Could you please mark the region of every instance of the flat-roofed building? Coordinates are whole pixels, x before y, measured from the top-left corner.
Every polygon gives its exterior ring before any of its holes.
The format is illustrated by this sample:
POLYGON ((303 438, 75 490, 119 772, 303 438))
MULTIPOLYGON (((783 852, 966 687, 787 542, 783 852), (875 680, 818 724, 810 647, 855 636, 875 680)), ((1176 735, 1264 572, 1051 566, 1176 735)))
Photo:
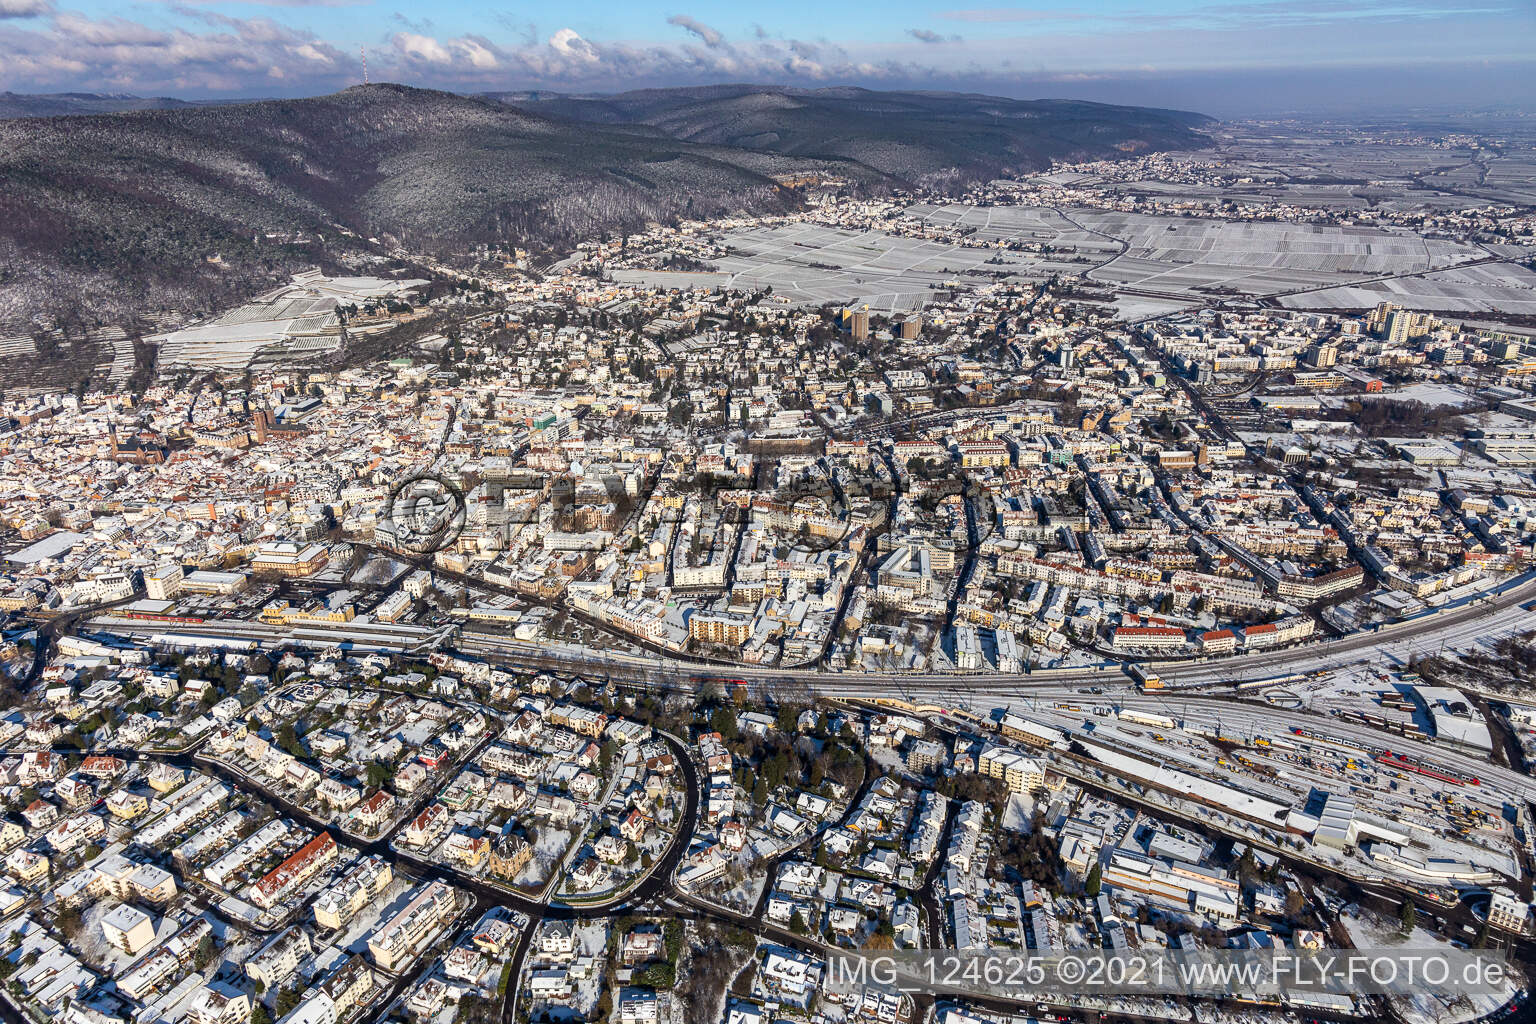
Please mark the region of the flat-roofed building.
POLYGON ((1044 766, 1042 762, 1019 751, 1000 746, 993 746, 984 750, 977 760, 978 773, 1004 781, 1011 792, 1025 793, 1044 786, 1044 766))
POLYGON ((316 543, 303 544, 291 541, 274 541, 261 544, 250 564, 252 572, 290 577, 299 577, 311 575, 327 565, 328 555, 325 547, 316 543))
POLYGON ((184 574, 180 564, 169 562, 158 566, 144 573, 143 578, 147 596, 153 600, 165 600, 174 599, 181 592, 184 574))
POLYGON ((1487 913, 1487 918, 1490 926, 1501 930, 1519 933, 1524 932, 1530 911, 1530 904, 1495 892, 1491 897, 1487 913))
POLYGON ((409 961, 428 938, 456 912, 457 902, 453 889, 441 881, 435 881, 418 889, 406 906, 368 938, 368 947, 376 965, 387 971, 394 971, 409 961))
POLYGON ((296 926, 291 926, 270 940, 245 962, 245 971, 250 978, 268 988, 281 987, 285 985, 311 953, 313 948, 308 933, 296 926))
POLYGON ((193 996, 187 1007, 185 1020, 190 1024, 245 1024, 250 1019, 252 1006, 249 995, 224 984, 204 985, 193 996))
POLYGON ((250 579, 246 573, 209 570, 195 570, 186 574, 181 582, 180 589, 183 593, 209 595, 227 595, 244 591, 250 579))
POLYGON ((152 918, 143 911, 127 904, 120 904, 100 920, 103 936, 110 946, 129 954, 135 954, 154 939, 155 930, 152 918))
POLYGON ((389 863, 377 857, 370 856, 357 862, 337 884, 323 891, 314 902, 313 911, 317 924, 327 929, 340 929, 371 901, 384 892, 393 880, 392 868, 389 863))
POLYGON ((738 647, 745 644, 752 634, 751 620, 746 616, 729 612, 713 613, 697 612, 689 616, 689 637, 698 642, 738 647))

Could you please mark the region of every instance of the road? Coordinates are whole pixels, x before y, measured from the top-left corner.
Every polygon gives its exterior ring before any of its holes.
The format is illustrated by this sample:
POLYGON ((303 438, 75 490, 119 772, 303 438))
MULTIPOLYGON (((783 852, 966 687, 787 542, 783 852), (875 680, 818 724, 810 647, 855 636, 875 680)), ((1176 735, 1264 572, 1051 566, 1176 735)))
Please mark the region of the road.
POLYGON ((17 688, 24 692, 32 686, 40 676, 52 654, 52 648, 58 637, 69 633, 82 620, 105 611, 137 601, 143 597, 142 592, 134 592, 125 598, 69 609, 40 623, 35 632, 33 659, 25 676, 14 681, 17 688))
MULTIPOLYGON (((697 771, 682 741, 666 736, 683 774, 685 808, 668 848, 641 882, 612 901, 582 905, 552 904, 515 893, 447 866, 390 847, 389 834, 361 843, 318 818, 305 807, 272 792, 256 780, 192 752, 160 756, 171 763, 208 772, 279 807, 287 816, 313 829, 330 831, 338 842, 390 859, 405 876, 422 879, 440 879, 473 895, 476 914, 493 905, 520 911, 530 920, 513 953, 520 965, 538 921, 609 916, 677 900, 703 916, 750 928, 757 935, 813 953, 821 944, 764 923, 759 915, 735 914, 692 896, 677 896, 671 880, 696 828, 700 795, 697 771)), ((1536 595, 1536 579, 1526 578, 1510 584, 1490 602, 1452 609, 1368 633, 1293 649, 1177 667, 1181 687, 1209 680, 1230 682, 1237 664, 1252 676, 1270 670, 1295 672, 1305 665, 1327 667, 1395 651, 1404 656, 1437 643, 1457 643, 1487 634, 1496 625, 1519 626, 1530 618, 1519 605, 1536 595)), ((962 673, 934 678, 875 673, 829 673, 742 668, 732 672, 766 684, 791 678, 824 696, 862 697, 898 693, 932 697, 946 706, 1013 704, 1032 694, 1073 693, 1079 685, 1112 682, 1124 688, 1118 664, 1010 675, 962 673)), ((1224 716, 1246 715, 1270 728, 1294 720, 1326 723, 1330 734, 1379 743, 1381 737, 1370 728, 1315 715, 1278 709, 1229 694, 1189 692, 1116 697, 1120 703, 1217 711, 1224 716)), ((1424 756, 1480 775, 1499 786, 1532 787, 1530 778, 1442 746, 1425 747, 1424 756)), ((625 672, 632 678, 658 677, 658 686, 677 685, 699 669, 685 664, 670 666, 645 658, 649 673, 625 672)), ((929 940, 934 938, 941 908, 926 898, 929 940)), ((499 651, 495 659, 513 664, 527 659, 515 651, 499 651)), ((502 1006, 510 1014, 517 999, 514 981, 502 1006)), ((610 657, 598 662, 611 674, 623 663, 610 657)), ((1393 739, 1394 748, 1413 752, 1415 742, 1393 739)), ((547 659, 550 652, 532 648, 525 653, 547 659)), ((207 623, 211 636, 224 626, 207 623)), ((156 758, 124 750, 124 756, 156 758)))
MULTIPOLYGON (((555 671, 621 681, 628 687, 661 691, 696 691, 702 679, 726 675, 767 691, 783 685, 824 697, 895 697, 907 700, 951 701, 956 695, 1018 697, 1035 690, 1066 686, 1091 686, 1124 681, 1119 662, 1011 673, 955 671, 920 673, 852 671, 830 672, 799 668, 701 664, 668 657, 593 652, 586 649, 536 644, 463 628, 453 646, 461 654, 520 671, 555 671)), ((1141 663, 1161 676, 1168 689, 1165 699, 1176 702, 1184 692, 1329 670, 1362 658, 1382 663, 1405 664, 1414 657, 1477 644, 1482 638, 1529 629, 1532 615, 1521 606, 1536 598, 1536 572, 1526 572, 1477 600, 1365 631, 1291 647, 1204 660, 1141 663)), ((247 638, 267 647, 295 646, 291 629, 243 621, 215 620, 177 625, 176 631, 194 636, 247 638)), ((162 624, 99 615, 88 622, 92 629, 145 638, 166 629, 162 624)), ((338 646, 345 642, 346 626, 310 630, 315 648, 338 646), (328 645, 318 638, 334 636, 328 645)))
MULTIPOLYGON (((459 918, 454 930, 465 920, 474 920, 495 905, 520 912, 529 920, 512 954, 519 967, 535 928, 542 919, 567 920, 612 916, 673 893, 672 876, 687 851, 697 824, 700 795, 698 776, 687 747, 676 737, 658 730, 657 735, 670 745, 682 776, 684 806, 668 845, 641 880, 613 898, 577 904, 548 902, 511 891, 475 875, 466 874, 445 863, 395 848, 390 840, 411 818, 403 815, 397 824, 373 840, 364 840, 344 832, 312 812, 308 807, 272 790, 262 782, 217 759, 196 753, 195 746, 179 753, 149 753, 129 748, 100 749, 93 753, 116 756, 124 760, 161 762, 215 776, 236 790, 255 797, 278 809, 284 816, 316 832, 327 832, 339 845, 387 860, 399 875, 421 881, 439 880, 469 893, 473 901, 467 917, 459 918)), ((392 986, 379 1008, 385 1007, 432 963, 431 958, 424 954, 392 986)), ((22 1024, 24 1018, 18 1016, 7 999, 0 999, 0 1023, 22 1024)), ((517 983, 514 977, 502 1006, 504 1021, 510 1021, 517 983)), ((285 926, 300 907, 295 907, 279 926, 256 931, 273 931, 285 926)), ((80 754, 77 748, 59 748, 61 754, 80 754)), ((0 750, 0 759, 11 755, 0 750)))
MULTIPOLYGON (((1519 606, 1536 598, 1536 573, 1528 572, 1503 584, 1484 600, 1430 612, 1376 629, 1297 646, 1193 662, 1141 662, 1177 690, 1329 669, 1367 653, 1375 660, 1405 662, 1412 656, 1470 644, 1505 627, 1530 627, 1530 613, 1519 606)), ((1072 684, 1091 685, 1120 676, 1121 663, 1110 662, 1088 666, 1037 670, 1020 673, 972 672, 916 673, 851 671, 837 673, 742 665, 723 670, 733 678, 765 683, 794 681, 824 696, 945 695, 957 689, 975 693, 1013 694, 1037 686, 1072 684)), ((605 654, 534 644, 465 629, 455 646, 492 662, 537 670, 546 668, 654 683, 659 689, 678 688, 706 667, 674 659, 605 654)))
MULTIPOLYGON (((1379 749, 1384 736, 1370 727, 1307 712, 1273 707, 1230 689, 1233 681, 1278 678, 1365 661, 1406 663, 1413 656, 1476 643, 1489 636, 1529 628, 1531 615, 1521 606, 1536 598, 1536 573, 1514 578, 1485 598, 1360 633, 1290 648, 1193 663, 1152 663, 1171 687, 1164 693, 1140 695, 1129 692, 1118 662, 1011 674, 966 672, 918 674, 820 671, 742 666, 714 669, 674 659, 564 651, 461 630, 455 644, 460 651, 518 669, 553 669, 624 681, 627 685, 664 690, 697 688, 697 672, 725 672, 768 690, 793 682, 795 690, 832 698, 898 697, 944 708, 971 708, 984 715, 999 706, 1022 709, 1030 698, 1073 694, 1085 686, 1116 687, 1116 703, 1187 713, 1219 713, 1224 721, 1247 720, 1259 731, 1300 727, 1379 749)), ((766 924, 758 915, 735 914, 690 896, 677 897, 671 880, 696 827, 700 793, 697 772, 682 743, 669 737, 684 778, 686 798, 683 816, 667 850, 641 882, 613 901, 579 905, 546 903, 389 846, 389 835, 364 843, 342 834, 307 810, 226 767, 190 753, 164 756, 164 760, 210 772, 279 806, 292 820, 333 833, 337 841, 388 858, 409 877, 442 880, 472 894, 477 909, 501 905, 524 913, 530 922, 513 953, 521 962, 538 921, 608 916, 677 899, 697 913, 744 927, 770 940, 816 953, 819 943, 766 924)), ((1392 748, 1483 779, 1487 785, 1536 801, 1536 779, 1441 744, 1391 737, 1392 748)), ((291 631, 249 623, 211 622, 176 626, 177 630, 205 636, 243 635, 274 646, 291 645, 291 631)), ((108 616, 93 616, 88 626, 115 632, 158 631, 166 627, 108 616)), ((939 908, 925 899, 931 942, 939 908)), ((502 1007, 509 1014, 516 1001, 515 981, 502 1007)))

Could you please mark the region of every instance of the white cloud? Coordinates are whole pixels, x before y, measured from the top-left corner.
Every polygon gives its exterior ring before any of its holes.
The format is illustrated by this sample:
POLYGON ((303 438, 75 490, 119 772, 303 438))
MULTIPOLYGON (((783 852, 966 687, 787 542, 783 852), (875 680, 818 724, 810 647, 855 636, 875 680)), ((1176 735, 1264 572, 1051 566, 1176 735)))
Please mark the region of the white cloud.
POLYGON ((683 28, 697 37, 709 47, 718 48, 724 41, 723 35, 713 28, 687 15, 675 15, 668 18, 668 23, 683 28))
POLYGON ((447 48, 433 38, 413 33, 403 32, 394 34, 391 41, 396 51, 405 57, 434 64, 451 64, 453 59, 447 48))
POLYGON ((332 64, 332 58, 311 43, 306 43, 291 50, 294 54, 307 60, 322 64, 332 64))
POLYGON ((351 83, 357 61, 316 36, 264 18, 241 19, 202 10, 188 16, 208 27, 200 32, 185 28, 157 29, 123 18, 94 19, 75 12, 59 13, 46 28, 0 27, 0 87, 44 92, 62 88, 109 88, 124 92, 191 94, 227 92, 267 95, 272 81, 296 82, 320 92, 351 83))
POLYGON ((483 70, 497 67, 499 62, 495 53, 484 41, 466 37, 455 41, 453 45, 459 54, 474 68, 483 70))
MULTIPOLYGON (((886 28, 886 36, 849 43, 759 31, 737 44, 692 16, 677 14, 666 20, 688 35, 671 43, 604 42, 585 38, 569 26, 538 36, 532 24, 486 22, 492 35, 438 35, 429 21, 384 18, 392 35, 367 55, 372 79, 470 92, 528 88, 593 91, 706 82, 772 82, 814 86, 829 83, 997 90, 1006 94, 1037 90, 1050 74, 1132 74, 1148 57, 1136 39, 1086 33, 1105 19, 1062 9, 982 8, 944 11, 928 28, 886 28), (1003 25, 958 37, 935 29, 955 23, 1054 21, 1054 25, 1003 25), (1052 55, 1023 70, 1026 41, 1030 52, 1052 55)), ((103 88, 145 94, 272 96, 274 80, 289 94, 330 92, 362 80, 355 38, 340 44, 286 24, 277 8, 290 0, 268 0, 269 17, 239 18, 215 9, 224 0, 170 0, 152 26, 123 17, 92 17, 76 12, 47 13, 58 0, 0 0, 0 89, 37 92, 103 88)), ((1158 67, 1184 69, 1215 34, 1196 40, 1180 27, 1158 67)), ((1218 7, 1280 4, 1283 0, 1203 0, 1218 7)), ((1445 0, 1392 0, 1428 11, 1445 0)), ((1518 48, 1529 36, 1508 32, 1506 49, 1518 48)), ((1491 48, 1493 58, 1528 61, 1491 48)), ((1292 0, 1300 6, 1326 4, 1326 0, 1292 0)), ((1239 65, 1246 54, 1233 52, 1229 62, 1239 65)), ((658 17, 657 33, 673 32, 658 17)), ((376 32, 359 23, 356 34, 376 32)))
POLYGON ((82 43, 93 46, 111 47, 116 46, 161 46, 169 44, 172 40, 171 35, 125 19, 115 17, 97 21, 76 13, 66 12, 56 16, 53 23, 56 30, 82 43))
POLYGON ((395 54, 409 63, 429 65, 436 67, 488 71, 501 67, 500 50, 483 37, 471 36, 442 40, 421 33, 401 32, 394 35, 391 39, 395 54))
POLYGON ((561 28, 549 40, 549 47, 562 57, 570 58, 590 63, 600 60, 596 47, 570 28, 561 28))
POLYGON ((942 11, 938 16, 951 20, 976 23, 1025 23, 1083 19, 1085 15, 1076 11, 1061 9, 1052 10, 1042 9, 1008 8, 979 8, 942 11))
POLYGON ((0 0, 0 19, 15 19, 45 16, 52 13, 54 9, 51 0, 0 0))

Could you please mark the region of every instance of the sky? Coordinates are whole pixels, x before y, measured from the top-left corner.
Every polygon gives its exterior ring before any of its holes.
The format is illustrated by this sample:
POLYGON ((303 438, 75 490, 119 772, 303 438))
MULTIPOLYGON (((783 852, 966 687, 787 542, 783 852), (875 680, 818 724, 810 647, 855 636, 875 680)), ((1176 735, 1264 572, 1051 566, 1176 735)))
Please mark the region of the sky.
POLYGON ((1004 0, 781 0, 769 5, 696 0, 576 0, 547 4, 437 0, 429 4, 379 0, 0 0, 0 89, 26 93, 71 91, 208 98, 290 97, 331 92, 361 82, 364 51, 370 79, 465 92, 538 90, 591 93, 634 88, 733 82, 971 91, 1025 98, 1064 97, 1191 109, 1221 117, 1503 108, 1536 111, 1536 0, 1103 0, 1008 2, 1004 0))

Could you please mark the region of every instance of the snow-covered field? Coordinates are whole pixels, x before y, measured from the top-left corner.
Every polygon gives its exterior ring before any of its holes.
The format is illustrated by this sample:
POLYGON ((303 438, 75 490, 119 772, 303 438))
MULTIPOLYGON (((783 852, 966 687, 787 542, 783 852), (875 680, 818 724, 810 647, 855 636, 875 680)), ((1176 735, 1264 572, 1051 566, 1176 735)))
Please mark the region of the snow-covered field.
POLYGON ((538 830, 532 858, 513 880, 519 886, 537 886, 545 884, 569 847, 574 835, 573 831, 551 827, 543 827, 538 830))
MULTIPOLYGON (((1478 994, 1459 991, 1455 983, 1439 986, 1426 983, 1416 986, 1417 993, 1410 997, 1394 997, 1391 1001, 1397 1016, 1410 1024, 1456 1024, 1485 1016, 1510 1000, 1525 981, 1513 976, 1491 992, 1478 994)), ((1398 922, 1371 913, 1355 917, 1343 916, 1340 920, 1360 950, 1419 954, 1437 951, 1450 951, 1452 947, 1447 942, 1421 927, 1416 927, 1405 933, 1398 922)))

